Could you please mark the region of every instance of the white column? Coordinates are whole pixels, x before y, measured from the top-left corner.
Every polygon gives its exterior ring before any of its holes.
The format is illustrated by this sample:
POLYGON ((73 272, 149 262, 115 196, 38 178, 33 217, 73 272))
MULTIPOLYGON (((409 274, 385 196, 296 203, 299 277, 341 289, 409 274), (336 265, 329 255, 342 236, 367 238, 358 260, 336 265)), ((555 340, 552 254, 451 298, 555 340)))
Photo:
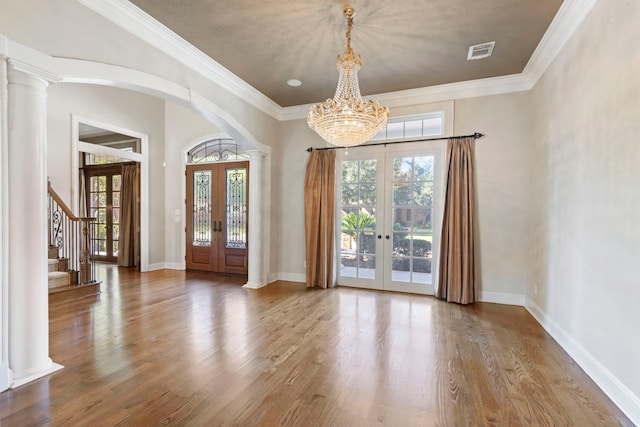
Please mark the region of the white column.
POLYGON ((264 253, 265 249, 264 234, 265 223, 264 220, 264 193, 262 186, 264 181, 263 176, 263 161, 264 155, 258 151, 246 151, 250 158, 249 177, 249 216, 248 257, 249 261, 248 270, 248 282, 243 286, 246 288, 256 289, 265 286, 267 281, 264 272, 264 253))
POLYGON ((6 58, 0 56, 0 278, 1 282, 0 291, 0 393, 10 387, 12 379, 8 361, 8 268, 9 262, 8 237, 8 181, 7 177, 8 165, 7 100, 7 63, 6 58))
POLYGON ((9 275, 9 365, 14 377, 13 388, 61 368, 49 359, 48 287, 47 276, 47 231, 46 112, 46 89, 49 82, 27 66, 10 61, 8 75, 8 135, 9 275))

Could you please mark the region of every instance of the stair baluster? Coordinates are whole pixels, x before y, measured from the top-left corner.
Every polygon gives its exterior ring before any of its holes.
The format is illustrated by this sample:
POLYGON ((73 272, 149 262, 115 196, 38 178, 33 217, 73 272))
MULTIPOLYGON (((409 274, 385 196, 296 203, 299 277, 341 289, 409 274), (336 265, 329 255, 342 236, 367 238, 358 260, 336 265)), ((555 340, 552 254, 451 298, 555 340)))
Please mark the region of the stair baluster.
POLYGON ((68 270, 72 275, 72 284, 84 284, 96 282, 94 255, 90 245, 94 239, 95 227, 95 218, 87 217, 76 217, 52 188, 49 181, 48 186, 49 204, 48 209, 49 231, 49 246, 56 249, 58 259, 66 259, 68 264, 68 270))

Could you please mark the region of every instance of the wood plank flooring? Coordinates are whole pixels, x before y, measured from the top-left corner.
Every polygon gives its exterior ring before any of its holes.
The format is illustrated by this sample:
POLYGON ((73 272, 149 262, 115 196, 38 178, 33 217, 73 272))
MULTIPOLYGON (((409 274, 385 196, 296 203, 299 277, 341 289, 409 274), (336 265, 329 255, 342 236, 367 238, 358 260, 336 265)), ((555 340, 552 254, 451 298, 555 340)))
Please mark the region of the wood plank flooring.
POLYGON ((240 279, 207 274, 164 270, 144 274, 113 268, 104 270, 102 294, 97 298, 50 304, 50 345, 52 359, 66 369, 28 385, 0 394, 0 426, 63 426, 419 426, 629 426, 633 425, 608 399, 523 308, 482 303, 464 307, 421 296, 343 288, 332 290, 307 290, 302 284, 279 282, 258 290, 244 290, 240 279))

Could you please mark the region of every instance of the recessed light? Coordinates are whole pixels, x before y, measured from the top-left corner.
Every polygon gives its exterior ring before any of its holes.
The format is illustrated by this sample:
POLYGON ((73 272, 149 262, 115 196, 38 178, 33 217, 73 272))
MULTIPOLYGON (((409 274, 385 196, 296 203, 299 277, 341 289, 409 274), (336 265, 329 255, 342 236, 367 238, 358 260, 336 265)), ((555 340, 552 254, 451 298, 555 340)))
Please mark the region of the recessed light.
POLYGON ((302 85, 302 83, 300 80, 296 79, 289 79, 287 82, 288 85, 293 87, 297 87, 302 85))

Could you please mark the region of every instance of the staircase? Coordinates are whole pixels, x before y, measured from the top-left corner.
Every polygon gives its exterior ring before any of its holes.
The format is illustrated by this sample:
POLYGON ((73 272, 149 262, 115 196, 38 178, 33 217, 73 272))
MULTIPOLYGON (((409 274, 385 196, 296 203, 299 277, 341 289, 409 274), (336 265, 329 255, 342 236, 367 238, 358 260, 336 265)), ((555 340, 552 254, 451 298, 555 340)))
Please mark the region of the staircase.
POLYGON ((66 301, 89 296, 97 296, 100 292, 100 282, 96 280, 93 255, 90 248, 95 227, 95 218, 88 218, 76 217, 52 188, 49 182, 48 189, 49 198, 48 211, 49 235, 48 266, 48 276, 49 302, 66 301))

